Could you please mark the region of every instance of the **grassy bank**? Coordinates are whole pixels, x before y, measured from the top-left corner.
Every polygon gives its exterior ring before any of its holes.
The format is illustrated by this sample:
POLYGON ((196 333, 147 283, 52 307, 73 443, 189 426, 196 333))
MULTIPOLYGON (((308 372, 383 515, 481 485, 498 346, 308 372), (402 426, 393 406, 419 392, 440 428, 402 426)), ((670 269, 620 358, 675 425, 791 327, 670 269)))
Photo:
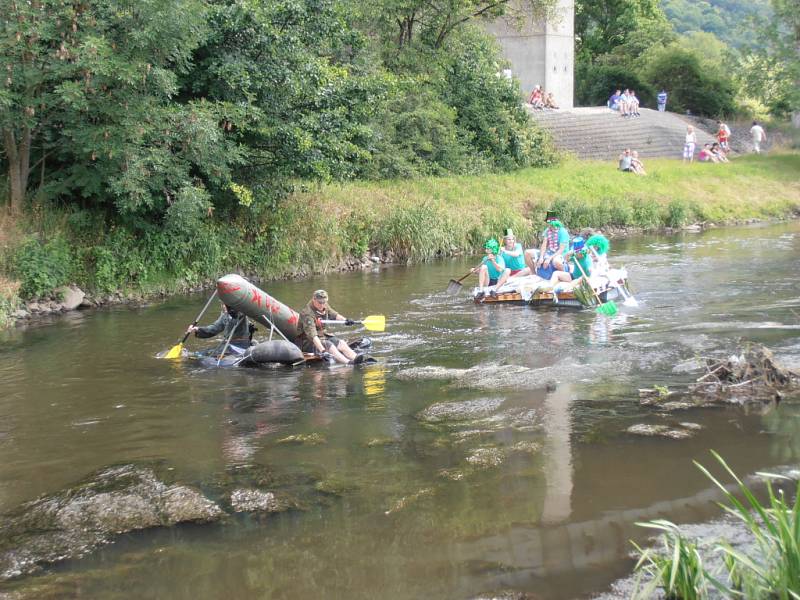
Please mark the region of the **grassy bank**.
POLYGON ((292 277, 341 267, 348 257, 379 254, 401 261, 419 261, 479 247, 488 236, 498 236, 504 227, 514 227, 519 238, 532 243, 548 208, 558 209, 568 227, 626 227, 649 229, 700 222, 729 223, 747 219, 784 218, 800 212, 800 153, 742 157, 727 165, 700 164, 686 165, 673 160, 647 161, 648 177, 617 172, 611 163, 568 160, 554 168, 521 170, 508 174, 330 185, 304 190, 285 200, 278 210, 260 218, 247 215, 211 218, 189 236, 154 228, 134 235, 122 227, 110 225, 99 215, 82 210, 35 207, 22 218, 0 220, 0 321, 28 297, 47 296, 54 287, 73 282, 96 295, 120 291, 144 294, 171 293, 206 283, 222 272, 237 270, 266 278, 292 277))

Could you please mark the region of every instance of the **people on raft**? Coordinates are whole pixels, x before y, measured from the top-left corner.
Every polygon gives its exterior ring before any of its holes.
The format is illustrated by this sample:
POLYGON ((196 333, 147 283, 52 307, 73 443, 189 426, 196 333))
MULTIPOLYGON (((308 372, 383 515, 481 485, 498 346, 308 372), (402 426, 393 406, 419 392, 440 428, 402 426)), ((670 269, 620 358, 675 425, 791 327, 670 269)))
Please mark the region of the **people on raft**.
POLYGON ((222 311, 218 319, 209 325, 200 327, 192 325, 187 329, 187 333, 193 333, 198 338, 202 339, 215 337, 221 333, 224 340, 228 342, 226 347, 224 343, 219 349, 219 353, 232 354, 242 354, 251 344, 255 326, 250 323, 246 316, 222 302, 222 311))
POLYGON ((507 228, 503 239, 504 245, 500 252, 500 257, 504 260, 505 266, 509 271, 509 277, 517 277, 530 274, 530 269, 525 265, 524 250, 522 244, 517 242, 512 229, 507 228))
POLYGON ((329 356, 339 363, 346 364, 359 364, 365 361, 364 354, 358 354, 350 348, 346 341, 340 339, 327 331, 325 321, 331 320, 340 321, 347 325, 354 325, 353 321, 336 312, 328 304, 329 297, 325 290, 320 289, 315 291, 307 305, 300 311, 297 325, 298 333, 295 343, 303 352, 316 354, 325 358, 329 356))
POLYGON ((510 275, 510 269, 507 268, 504 260, 499 251, 499 243, 493 238, 484 243, 484 248, 486 255, 482 260, 481 264, 471 269, 471 273, 477 273, 479 278, 479 290, 477 294, 477 298, 482 298, 488 293, 493 297, 497 296, 496 289, 502 286, 507 280, 510 275), (494 286, 491 291, 487 288, 494 286))
POLYGON ((554 211, 547 211, 546 218, 547 227, 543 233, 543 240, 539 250, 533 249, 525 251, 525 261, 531 272, 548 279, 552 274, 551 270, 564 271, 565 267, 563 256, 568 250, 570 239, 569 232, 563 225, 554 211))

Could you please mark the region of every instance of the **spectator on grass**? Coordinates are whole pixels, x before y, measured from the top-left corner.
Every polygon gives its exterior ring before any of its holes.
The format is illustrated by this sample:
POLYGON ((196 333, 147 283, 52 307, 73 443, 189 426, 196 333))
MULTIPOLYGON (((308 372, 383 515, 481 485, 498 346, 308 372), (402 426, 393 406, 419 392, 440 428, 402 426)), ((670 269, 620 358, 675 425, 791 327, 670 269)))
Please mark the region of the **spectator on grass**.
POLYGON ((665 109, 667 101, 667 93, 663 88, 657 96, 657 106, 659 112, 665 112, 665 109))
POLYGON ((760 146, 762 142, 766 142, 766 134, 763 128, 759 125, 757 121, 753 121, 753 124, 750 130, 751 135, 755 154, 760 154, 761 149, 760 146))
POLYGON ((619 158, 619 170, 625 172, 634 172, 632 161, 633 161, 633 157, 630 148, 626 148, 622 153, 619 158))
POLYGON ((646 173, 643 163, 639 158, 638 152, 634 150, 631 153, 631 165, 632 169, 635 174, 644 176, 646 173))
POLYGON ((712 154, 716 159, 715 162, 730 162, 725 153, 722 149, 720 144, 714 141, 711 145, 710 150, 712 154))
POLYGON ((696 144, 696 134, 692 125, 688 125, 685 137, 685 142, 683 150, 683 162, 689 161, 690 163, 693 162, 694 152, 696 144))
POLYGON ((729 151, 729 140, 731 132, 728 126, 721 120, 717 120, 717 127, 718 129, 715 135, 723 152, 726 153, 729 151))
POLYGON ((703 147, 698 154, 698 160, 701 162, 719 162, 718 158, 711 152, 711 143, 706 143, 703 147))

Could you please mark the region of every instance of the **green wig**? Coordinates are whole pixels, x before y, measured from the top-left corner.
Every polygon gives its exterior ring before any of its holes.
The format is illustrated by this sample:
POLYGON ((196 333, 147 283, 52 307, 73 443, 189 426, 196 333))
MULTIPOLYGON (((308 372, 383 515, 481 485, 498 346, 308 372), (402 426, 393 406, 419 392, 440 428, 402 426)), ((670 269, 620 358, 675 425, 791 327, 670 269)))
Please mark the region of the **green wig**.
POLYGON ((594 248, 599 255, 607 254, 610 248, 610 243, 608 239, 604 236, 600 234, 594 234, 587 239, 585 246, 594 248))

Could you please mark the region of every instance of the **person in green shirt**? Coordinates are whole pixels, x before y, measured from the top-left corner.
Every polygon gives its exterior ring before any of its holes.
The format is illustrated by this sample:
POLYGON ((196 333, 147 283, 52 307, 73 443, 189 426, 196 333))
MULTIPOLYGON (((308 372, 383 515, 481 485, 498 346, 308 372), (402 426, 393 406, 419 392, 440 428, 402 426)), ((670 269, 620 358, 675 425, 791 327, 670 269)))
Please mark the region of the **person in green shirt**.
POLYGON ((592 267, 592 263, 586 243, 583 237, 577 236, 571 241, 571 249, 564 255, 565 263, 565 271, 554 271, 549 281, 553 288, 553 301, 558 302, 558 292, 572 288, 579 283, 581 278, 590 276, 592 267), (562 286, 561 283, 568 283, 568 286, 562 286))
POLYGON ((505 235, 503 239, 504 246, 500 251, 500 256, 504 259, 505 265, 509 270, 509 277, 517 277, 530 274, 530 269, 525 265, 524 250, 522 244, 517 242, 512 229, 509 228, 505 230, 505 235))
POLYGON ((506 268, 505 262, 500 253, 499 243, 493 238, 487 241, 484 245, 485 255, 480 265, 471 270, 472 274, 477 272, 479 279, 479 290, 477 296, 482 297, 486 295, 488 287, 495 286, 495 289, 491 290, 490 295, 495 296, 496 290, 506 282, 510 274, 510 270, 506 268))

